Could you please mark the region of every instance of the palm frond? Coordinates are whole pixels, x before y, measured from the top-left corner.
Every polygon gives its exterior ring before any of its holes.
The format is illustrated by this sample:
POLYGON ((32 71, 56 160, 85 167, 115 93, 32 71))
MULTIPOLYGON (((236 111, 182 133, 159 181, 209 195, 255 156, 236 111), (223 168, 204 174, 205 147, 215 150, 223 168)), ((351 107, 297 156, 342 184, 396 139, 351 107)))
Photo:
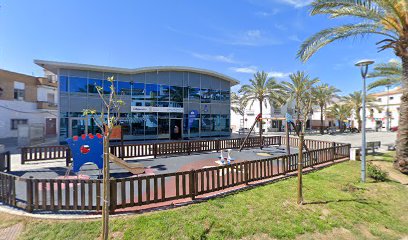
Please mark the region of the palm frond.
POLYGON ((365 35, 374 33, 386 36, 391 38, 397 40, 397 37, 390 34, 382 30, 382 26, 377 23, 360 23, 356 24, 349 24, 337 27, 329 28, 321 31, 309 38, 304 42, 302 44, 297 54, 297 57, 304 61, 308 60, 310 57, 320 49, 330 43, 336 40, 342 39, 346 39, 350 37, 364 36, 365 35))

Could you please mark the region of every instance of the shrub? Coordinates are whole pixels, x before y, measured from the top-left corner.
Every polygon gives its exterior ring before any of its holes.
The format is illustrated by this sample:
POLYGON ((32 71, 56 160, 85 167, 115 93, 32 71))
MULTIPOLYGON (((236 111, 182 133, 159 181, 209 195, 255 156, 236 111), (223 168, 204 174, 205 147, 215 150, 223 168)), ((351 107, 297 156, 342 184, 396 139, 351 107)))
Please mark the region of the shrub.
POLYGON ((378 181, 382 182, 386 181, 388 176, 387 172, 386 172, 382 170, 378 167, 374 165, 371 163, 370 162, 367 166, 367 170, 368 176, 376 181, 378 181))

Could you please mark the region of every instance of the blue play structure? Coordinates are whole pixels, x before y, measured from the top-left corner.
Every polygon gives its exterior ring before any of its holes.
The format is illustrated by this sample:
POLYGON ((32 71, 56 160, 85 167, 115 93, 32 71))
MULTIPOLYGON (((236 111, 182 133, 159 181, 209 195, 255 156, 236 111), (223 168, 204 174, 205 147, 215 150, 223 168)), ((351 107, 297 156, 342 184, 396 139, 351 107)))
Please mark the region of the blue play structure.
POLYGON ((72 171, 76 173, 80 171, 80 169, 84 164, 89 162, 93 163, 97 165, 98 169, 103 169, 103 136, 99 133, 95 136, 91 134, 87 135, 82 135, 80 139, 77 135, 72 138, 65 139, 67 142, 72 153, 73 161, 72 171))

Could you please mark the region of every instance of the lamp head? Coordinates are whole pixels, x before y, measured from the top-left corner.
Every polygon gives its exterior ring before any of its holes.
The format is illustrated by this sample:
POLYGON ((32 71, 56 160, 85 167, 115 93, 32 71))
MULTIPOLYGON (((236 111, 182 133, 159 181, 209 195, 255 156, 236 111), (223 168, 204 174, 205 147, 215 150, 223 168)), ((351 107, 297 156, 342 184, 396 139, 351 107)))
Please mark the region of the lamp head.
POLYGON ((362 60, 361 60, 355 63, 355 66, 362 67, 362 66, 366 66, 370 65, 374 63, 374 61, 369 59, 364 59, 362 60))

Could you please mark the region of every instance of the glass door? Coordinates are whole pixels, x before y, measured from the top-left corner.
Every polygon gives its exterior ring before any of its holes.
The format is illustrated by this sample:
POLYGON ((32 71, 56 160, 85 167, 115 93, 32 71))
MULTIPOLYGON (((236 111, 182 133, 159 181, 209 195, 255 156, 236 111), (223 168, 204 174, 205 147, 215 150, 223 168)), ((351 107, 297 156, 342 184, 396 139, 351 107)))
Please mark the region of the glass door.
POLYGON ((194 118, 196 119, 190 119, 191 123, 189 127, 189 137, 191 138, 195 138, 200 136, 200 119, 198 118, 194 118))
POLYGON ((87 122, 85 118, 69 118, 69 137, 77 136, 81 136, 83 134, 87 134, 87 122))

